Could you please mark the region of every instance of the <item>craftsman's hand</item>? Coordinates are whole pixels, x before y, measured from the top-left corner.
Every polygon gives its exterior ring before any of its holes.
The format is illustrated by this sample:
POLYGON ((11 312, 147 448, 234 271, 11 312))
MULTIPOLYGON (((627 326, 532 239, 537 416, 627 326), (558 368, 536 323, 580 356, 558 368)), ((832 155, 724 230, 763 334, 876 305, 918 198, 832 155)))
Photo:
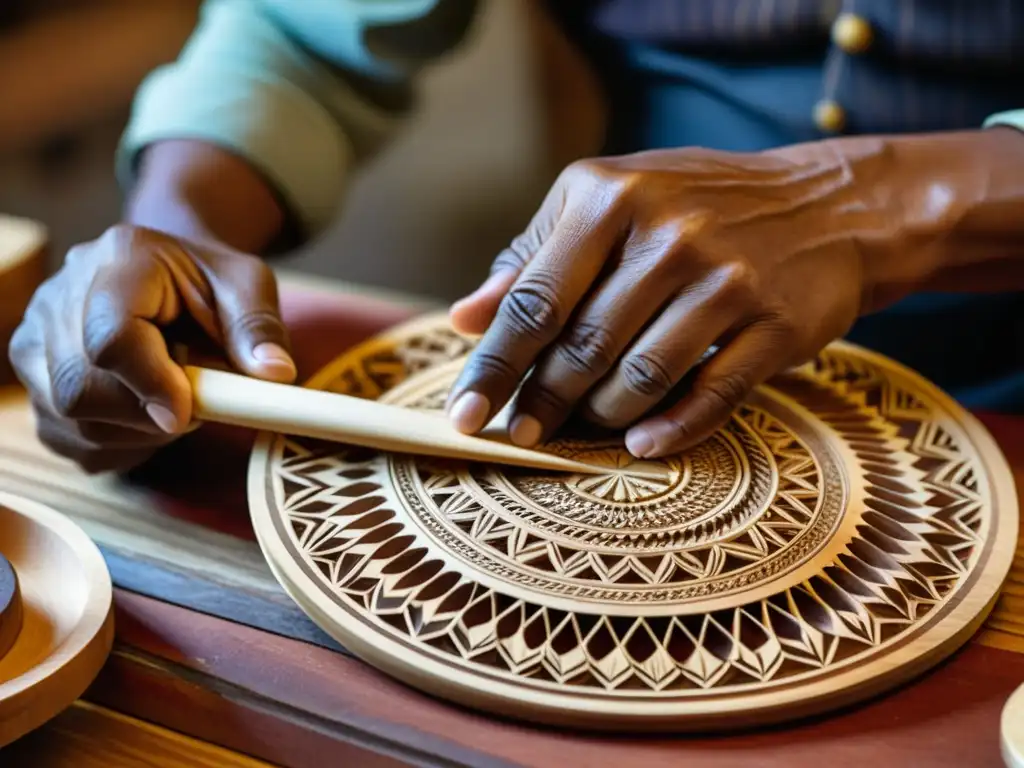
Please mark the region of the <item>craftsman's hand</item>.
POLYGON ((883 237, 889 220, 884 200, 859 178, 876 179, 884 153, 869 141, 844 150, 824 142, 758 154, 736 154, 692 149, 652 152, 576 163, 560 176, 527 230, 499 256, 485 285, 452 308, 453 323, 463 333, 484 334, 452 391, 448 408, 455 426, 466 433, 479 431, 522 385, 510 422, 511 439, 526 447, 550 437, 574 408, 601 425, 618 428, 631 425, 625 445, 637 457, 661 456, 690 446, 717 429, 755 386, 782 369, 807 361, 829 342, 844 334, 873 298, 866 250, 883 237), (648 415, 714 345, 719 351, 695 371, 692 389, 662 412, 648 415))
POLYGON ((98 240, 71 249, 61 270, 39 288, 10 344, 10 357, 20 380, 27 387, 36 413, 38 436, 50 449, 79 463, 87 471, 126 470, 191 428, 191 387, 182 369, 172 360, 162 331, 187 318, 221 346, 232 364, 243 373, 280 382, 291 382, 296 375, 279 311, 275 277, 260 259, 219 247, 193 245, 147 229, 119 225, 107 231, 98 240))

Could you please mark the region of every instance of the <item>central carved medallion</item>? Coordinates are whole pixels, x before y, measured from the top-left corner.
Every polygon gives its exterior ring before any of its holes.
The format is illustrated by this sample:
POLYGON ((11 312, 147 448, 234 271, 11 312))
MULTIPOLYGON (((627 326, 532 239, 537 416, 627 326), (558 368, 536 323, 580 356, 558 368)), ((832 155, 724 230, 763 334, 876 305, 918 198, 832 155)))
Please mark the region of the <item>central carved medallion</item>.
MULTIPOLYGON (((651 605, 728 600, 745 592, 752 581, 763 581, 795 569, 818 551, 836 524, 848 491, 837 458, 818 426, 805 422, 773 400, 758 398, 739 410, 725 428, 684 454, 657 460, 636 460, 618 442, 563 438, 544 448, 556 454, 606 467, 606 473, 583 476, 396 456, 388 458, 388 473, 400 493, 400 502, 428 535, 473 567, 520 588, 571 599, 612 603, 620 611, 649 611, 651 605)), ((413 408, 443 403, 449 379, 427 377, 391 393, 390 402, 413 408)))

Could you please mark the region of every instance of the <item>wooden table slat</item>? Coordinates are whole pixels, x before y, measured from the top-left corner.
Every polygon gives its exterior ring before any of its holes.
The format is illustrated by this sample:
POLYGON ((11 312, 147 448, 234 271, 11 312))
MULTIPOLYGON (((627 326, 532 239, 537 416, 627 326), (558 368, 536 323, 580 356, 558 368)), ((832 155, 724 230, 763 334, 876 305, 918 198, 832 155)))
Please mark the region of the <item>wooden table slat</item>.
POLYGON ((156 768, 275 768, 272 764, 245 756, 95 705, 79 702, 41 728, 3 749, 0 758, 4 765, 38 768, 137 768, 144 765, 156 768))

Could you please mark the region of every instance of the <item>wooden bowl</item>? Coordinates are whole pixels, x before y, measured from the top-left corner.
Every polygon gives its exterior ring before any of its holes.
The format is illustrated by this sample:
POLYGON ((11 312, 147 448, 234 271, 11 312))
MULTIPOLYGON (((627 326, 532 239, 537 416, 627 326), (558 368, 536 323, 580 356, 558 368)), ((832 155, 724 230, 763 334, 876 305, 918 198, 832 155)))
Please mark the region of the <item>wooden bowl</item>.
POLYGON ((73 703, 91 683, 106 660, 113 642, 112 587, 110 576, 99 550, 86 534, 66 517, 39 503, 0 492, 0 549, 17 575, 21 599, 22 627, 9 651, 0 658, 0 748, 45 723, 73 703))

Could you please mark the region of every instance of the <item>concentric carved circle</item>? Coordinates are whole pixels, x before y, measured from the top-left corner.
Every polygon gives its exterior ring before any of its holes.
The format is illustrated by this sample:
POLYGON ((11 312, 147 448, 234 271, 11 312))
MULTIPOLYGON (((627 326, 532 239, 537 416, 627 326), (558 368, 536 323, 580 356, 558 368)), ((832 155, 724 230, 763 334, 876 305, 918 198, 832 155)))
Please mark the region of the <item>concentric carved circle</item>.
MULTIPOLYGON (((942 393, 890 361, 849 345, 835 344, 815 361, 760 388, 716 435, 682 455, 659 461, 634 461, 615 439, 570 434, 544 449, 608 468, 601 475, 573 476, 395 455, 272 435, 261 435, 250 468, 250 502, 258 536, 278 579, 313 619, 364 659, 426 690, 480 707, 533 719, 607 728, 699 728, 776 720, 842 704, 905 680, 954 650, 984 618, 1009 567, 1016 538, 1016 501, 1008 468, 986 433, 942 393)), ((441 318, 426 318, 350 351, 314 378, 313 386, 418 408, 439 409, 471 342, 454 334, 441 318)))

